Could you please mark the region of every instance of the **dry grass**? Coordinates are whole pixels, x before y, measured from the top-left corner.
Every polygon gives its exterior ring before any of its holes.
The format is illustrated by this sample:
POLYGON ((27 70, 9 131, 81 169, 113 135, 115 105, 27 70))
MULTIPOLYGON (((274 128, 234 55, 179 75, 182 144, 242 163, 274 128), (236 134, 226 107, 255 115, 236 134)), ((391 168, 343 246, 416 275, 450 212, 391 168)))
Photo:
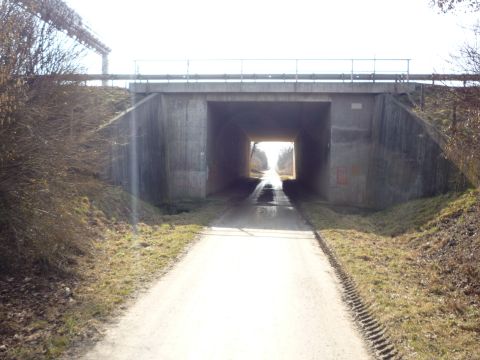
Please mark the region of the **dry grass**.
POLYGON ((68 270, 69 254, 84 251, 84 234, 88 229, 78 219, 75 212, 76 206, 75 199, 82 196, 78 181, 85 181, 78 176, 83 174, 93 178, 98 178, 109 148, 108 140, 103 138, 97 130, 99 126, 130 103, 130 97, 124 89, 95 89, 66 85, 51 88, 47 95, 47 99, 40 101, 42 105, 22 114, 15 123, 2 126, 0 133, 0 139, 4 146, 10 150, 8 156, 0 157, 0 213, 2 217, 0 223, 0 271, 18 271, 27 266, 37 266, 49 269, 68 270))
MULTIPOLYGON (((447 272, 464 271, 451 266, 456 257, 450 256, 450 265, 446 266, 427 249, 441 246, 440 225, 448 219, 455 219, 448 231, 458 230, 464 218, 468 217, 469 211, 479 201, 477 192, 468 192, 462 195, 451 194, 429 199, 416 200, 381 212, 371 213, 334 208, 312 202, 302 204, 323 237, 334 250, 341 262, 357 283, 360 294, 366 302, 373 305, 373 311, 377 318, 388 327, 391 338, 406 359, 480 359, 480 294, 469 293, 465 288, 456 286, 455 280, 447 272)), ((473 266, 478 271, 478 262, 472 262, 473 266)), ((472 278, 471 282, 480 282, 480 278, 472 278)), ((479 244, 477 223, 477 237, 475 241, 479 244)))
POLYGON ((176 260, 185 249, 196 237, 202 228, 217 216, 223 208, 222 204, 217 202, 212 202, 201 204, 196 204, 191 212, 174 215, 166 215, 154 210, 150 214, 149 223, 139 223, 135 232, 130 225, 123 222, 113 223, 111 227, 105 228, 104 239, 94 243, 94 257, 82 259, 79 265, 79 270, 83 279, 74 290, 77 303, 72 309, 64 314, 64 327, 60 331, 60 335, 63 330, 69 339, 90 337, 89 331, 98 329, 100 320, 111 314, 140 288, 163 272, 171 264, 176 260))
POLYGON ((18 132, 16 128, 4 128, 3 139, 8 138, 15 152, 0 167, 0 359, 56 359, 76 340, 97 338, 102 322, 114 313, 141 288, 164 271, 195 238, 199 231, 224 208, 224 199, 176 204, 177 209, 186 210, 171 216, 171 209, 156 208, 101 180, 108 162, 111 142, 99 128, 117 113, 125 109, 131 102, 127 92, 121 89, 76 87, 60 87, 55 89, 47 111, 31 117, 24 117, 21 122, 28 125, 18 132), (136 227, 132 227, 132 200, 138 201, 138 212, 134 215, 140 222, 136 227))
MULTIPOLYGON (((82 185, 85 195, 72 199, 78 219, 90 227, 89 239, 85 239, 85 252, 71 257, 74 273, 53 280, 48 288, 41 293, 43 298, 41 303, 25 302, 25 298, 31 298, 33 292, 39 292, 38 287, 26 292, 23 286, 17 294, 9 293, 7 301, 12 303, 10 307, 0 305, 0 313, 8 322, 0 321, 0 325, 10 327, 9 337, 3 337, 0 330, 0 342, 8 346, 8 351, 2 355, 9 359, 53 359, 59 356, 77 340, 94 340, 101 332, 103 322, 118 311, 121 306, 172 264, 192 242, 203 227, 219 214, 226 204, 220 200, 180 204, 186 212, 173 215, 139 200, 139 215, 141 222, 134 228, 131 224, 131 195, 116 187, 110 187, 98 181, 89 180, 88 186, 82 185), (30 316, 18 318, 9 316, 12 310, 30 314, 30 316), (67 287, 72 294, 64 294, 67 287)), ((21 279, 16 279, 12 281, 22 283, 21 279)))

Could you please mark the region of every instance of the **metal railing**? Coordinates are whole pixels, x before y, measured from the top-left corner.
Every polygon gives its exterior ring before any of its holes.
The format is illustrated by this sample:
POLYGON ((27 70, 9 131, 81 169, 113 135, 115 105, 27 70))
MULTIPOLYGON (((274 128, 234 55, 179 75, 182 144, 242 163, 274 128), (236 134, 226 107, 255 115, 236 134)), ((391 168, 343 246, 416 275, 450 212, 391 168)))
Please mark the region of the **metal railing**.
POLYGON ((465 73, 461 74, 411 74, 410 69, 410 59, 366 59, 225 59, 221 60, 211 59, 189 60, 136 60, 134 74, 78 74, 53 76, 60 81, 83 81, 94 86, 99 80, 104 84, 110 81, 112 86, 123 80, 127 88, 127 82, 176 82, 180 83, 201 82, 329 82, 386 82, 407 83, 411 81, 456 85, 460 83, 464 86, 480 83, 480 74, 465 73))
POLYGON ((356 82, 375 82, 377 81, 403 83, 408 82, 419 82, 437 84, 460 83, 464 86, 480 82, 480 74, 409 74, 408 77, 404 74, 380 74, 375 74, 265 74, 218 74, 196 75, 174 74, 170 75, 160 74, 145 75, 139 74, 88 74, 52 75, 53 78, 59 81, 79 81, 87 83, 94 83, 100 81, 105 82, 109 81, 113 83, 122 81, 129 82, 164 82, 168 83, 173 82, 181 83, 212 82, 280 82, 343 82, 351 83, 356 82))
POLYGON ((369 58, 350 59, 332 58, 320 58, 316 59, 196 59, 174 60, 134 60, 134 74, 138 77, 142 76, 146 78, 153 75, 162 74, 164 80, 201 81, 208 80, 233 80, 237 81, 271 79, 288 81, 311 80, 331 80, 370 81, 381 80, 382 75, 396 74, 395 78, 400 78, 408 83, 410 76, 410 65, 411 59, 369 58))

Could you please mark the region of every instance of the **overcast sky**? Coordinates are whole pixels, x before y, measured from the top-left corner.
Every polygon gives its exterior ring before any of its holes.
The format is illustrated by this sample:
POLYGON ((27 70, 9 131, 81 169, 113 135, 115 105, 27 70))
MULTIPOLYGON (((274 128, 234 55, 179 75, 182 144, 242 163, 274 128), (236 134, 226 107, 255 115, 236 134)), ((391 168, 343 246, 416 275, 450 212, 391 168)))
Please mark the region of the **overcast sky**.
MULTIPOLYGON (((412 58, 411 72, 420 73, 443 72, 452 71, 448 61, 450 55, 471 36, 471 32, 461 27, 473 24, 476 14, 439 14, 429 6, 428 0, 333 0, 329 1, 291 0, 245 0, 239 1, 217 0, 166 0, 162 1, 148 0, 67 0, 68 4, 80 14, 106 44, 111 47, 110 73, 133 73, 135 59, 235 58, 352 58, 366 57, 389 58, 412 58)), ((92 55, 84 61, 89 67, 89 72, 98 73, 102 70, 99 57, 92 55)))

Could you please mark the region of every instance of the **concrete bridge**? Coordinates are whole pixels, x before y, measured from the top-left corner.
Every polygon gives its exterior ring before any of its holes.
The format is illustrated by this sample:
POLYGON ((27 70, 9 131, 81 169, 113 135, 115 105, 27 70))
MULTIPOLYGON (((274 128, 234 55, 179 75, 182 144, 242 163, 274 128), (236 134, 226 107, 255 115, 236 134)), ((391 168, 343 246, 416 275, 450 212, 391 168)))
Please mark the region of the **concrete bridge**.
POLYGON ((299 181, 331 203, 378 208, 413 198, 444 192, 459 184, 458 179, 462 177, 454 166, 443 157, 441 135, 397 101, 393 95, 413 92, 417 85, 409 82, 291 82, 190 82, 136 83, 129 88, 137 100, 134 107, 111 122, 109 128, 115 138, 120 139, 112 150, 112 167, 109 177, 149 201, 159 203, 168 198, 203 198, 227 187, 239 178, 249 176, 250 141, 289 141, 295 144, 296 175, 299 181))

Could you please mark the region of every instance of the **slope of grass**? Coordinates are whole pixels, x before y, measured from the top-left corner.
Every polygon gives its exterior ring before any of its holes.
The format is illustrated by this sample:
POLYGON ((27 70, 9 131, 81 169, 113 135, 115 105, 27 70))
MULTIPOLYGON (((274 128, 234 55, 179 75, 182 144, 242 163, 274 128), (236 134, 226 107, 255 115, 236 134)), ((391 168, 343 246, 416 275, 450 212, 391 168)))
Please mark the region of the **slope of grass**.
POLYGON ((93 88, 71 85, 59 85, 46 94, 42 94, 45 98, 38 107, 19 115, 15 122, 0 129, 2 147, 7 150, 0 159, 0 212, 2 216, 0 222, 0 272, 16 272, 28 267, 41 267, 47 270, 68 270, 69 255, 85 251, 85 233, 89 230, 77 215, 77 199, 83 196, 80 186, 86 181, 98 178, 102 170, 107 166, 111 139, 105 139, 97 130, 101 125, 130 105, 130 96, 124 89, 106 88, 93 88), (87 176, 85 181, 82 174, 87 176))
POLYGON ((53 359, 58 357, 76 340, 95 339, 101 332, 103 321, 113 314, 140 289, 162 273, 177 259, 203 228, 224 209, 225 203, 219 199, 210 201, 182 203, 183 212, 172 215, 164 209, 156 208, 138 199, 138 217, 140 221, 136 227, 132 227, 131 196, 119 188, 108 186, 96 180, 89 179, 87 188, 79 186, 79 192, 84 195, 70 199, 75 205, 76 216, 89 227, 89 233, 79 234, 86 237, 83 251, 74 256, 69 255, 70 273, 65 274, 25 272, 0 278, 0 285, 7 290, 0 293, 0 344, 7 348, 0 356, 7 359, 53 359))
POLYGON ((373 312, 380 321, 388 327, 391 338, 406 359, 480 359, 480 270, 478 260, 480 256, 480 221, 479 194, 473 190, 462 194, 449 194, 427 199, 416 200, 379 212, 371 213, 331 207, 316 202, 304 202, 302 206, 322 236, 332 248, 347 271, 357 283, 359 292, 366 302, 372 305, 373 312))
POLYGON ((102 322, 114 313, 143 286, 166 270, 196 237, 200 230, 222 211, 225 205, 224 198, 201 202, 186 202, 163 208, 158 208, 136 199, 118 187, 110 186, 101 176, 109 165, 111 143, 117 139, 106 138, 99 128, 130 105, 130 95, 124 89, 106 88, 95 88, 61 85, 51 91, 56 95, 49 98, 43 113, 22 118, 23 127, 2 128, 2 139, 8 139, 12 154, 7 161, 0 162, 0 359, 56 359, 78 339, 95 339, 101 331, 102 322), (132 211, 135 200, 137 212, 132 211))

